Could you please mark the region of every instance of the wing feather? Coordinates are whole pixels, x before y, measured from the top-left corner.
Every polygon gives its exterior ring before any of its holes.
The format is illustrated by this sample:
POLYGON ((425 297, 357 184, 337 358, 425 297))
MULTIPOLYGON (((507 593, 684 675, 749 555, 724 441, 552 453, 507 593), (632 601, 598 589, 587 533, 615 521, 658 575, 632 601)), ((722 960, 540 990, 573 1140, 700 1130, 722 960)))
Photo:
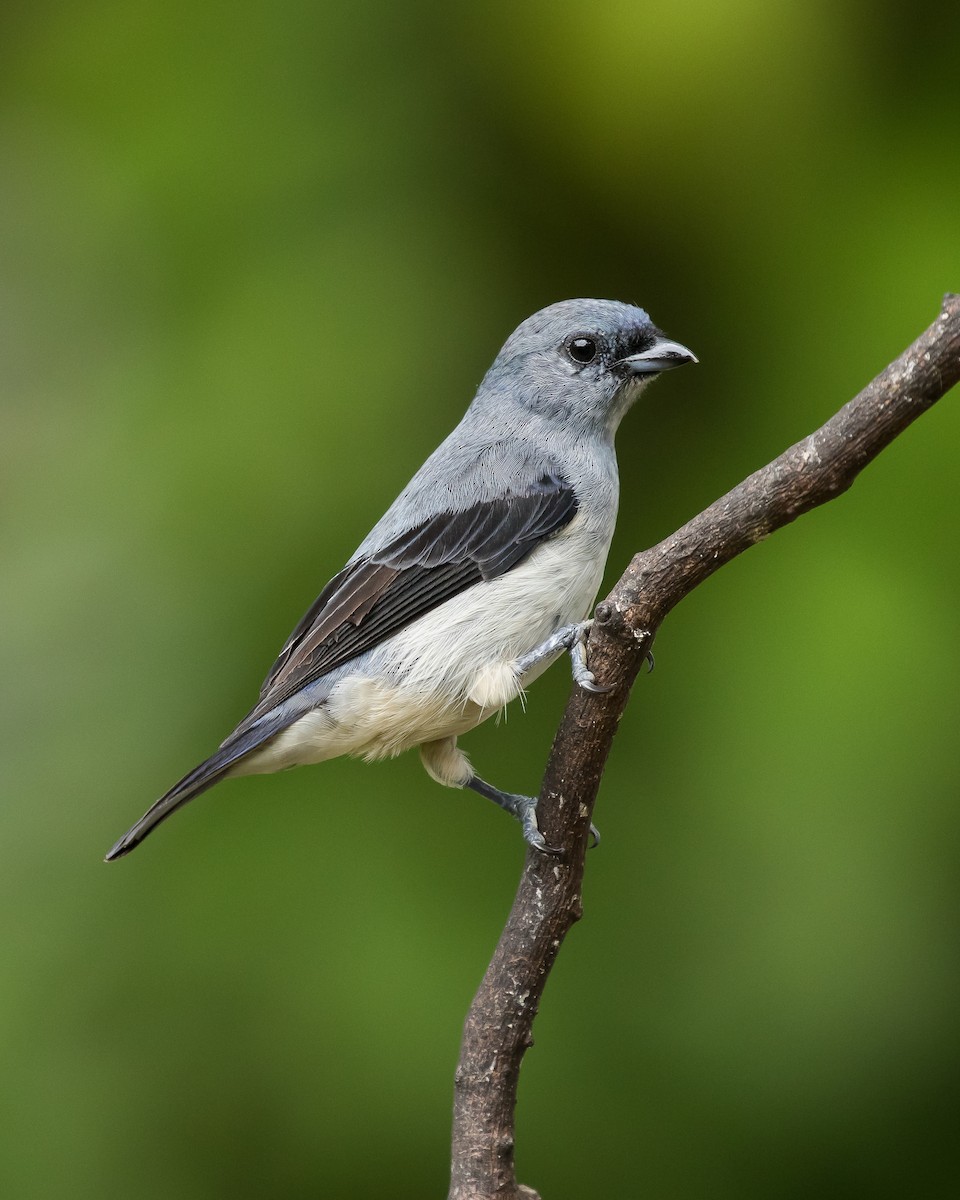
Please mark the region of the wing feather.
POLYGON ((436 514, 400 535, 374 554, 354 560, 333 578, 293 631, 265 680, 258 705, 242 724, 242 728, 325 674, 370 649, 426 613, 474 584, 500 576, 522 561, 540 542, 556 534, 572 520, 579 506, 574 489, 557 473, 545 473, 523 490, 460 511, 436 514))

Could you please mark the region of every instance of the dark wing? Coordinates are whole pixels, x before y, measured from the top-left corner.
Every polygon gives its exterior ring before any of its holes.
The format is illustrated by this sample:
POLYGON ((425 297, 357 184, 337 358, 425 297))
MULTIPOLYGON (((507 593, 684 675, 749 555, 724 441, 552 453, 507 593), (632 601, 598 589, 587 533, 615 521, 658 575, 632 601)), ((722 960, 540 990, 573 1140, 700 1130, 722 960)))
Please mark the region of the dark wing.
POLYGON ((355 560, 333 578, 292 633, 263 684, 260 702, 243 724, 254 720, 336 667, 365 652, 447 600, 480 581, 493 579, 517 565, 542 541, 557 533, 573 519, 579 502, 571 485, 555 474, 544 474, 525 490, 483 503, 462 512, 436 514, 398 537, 374 554, 355 560))

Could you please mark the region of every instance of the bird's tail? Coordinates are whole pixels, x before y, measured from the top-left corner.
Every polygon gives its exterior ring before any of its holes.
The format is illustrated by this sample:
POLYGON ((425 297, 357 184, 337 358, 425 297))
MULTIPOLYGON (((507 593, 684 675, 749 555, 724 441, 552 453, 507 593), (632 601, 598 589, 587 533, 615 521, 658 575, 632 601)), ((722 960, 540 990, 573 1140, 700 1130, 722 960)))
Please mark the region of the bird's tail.
POLYGON ((241 726, 228 738, 217 752, 186 775, 153 804, 148 810, 117 842, 105 856, 105 861, 110 862, 126 855, 144 840, 153 829, 183 805, 220 781, 236 763, 292 722, 298 714, 275 714, 272 721, 268 716, 250 727, 241 726))

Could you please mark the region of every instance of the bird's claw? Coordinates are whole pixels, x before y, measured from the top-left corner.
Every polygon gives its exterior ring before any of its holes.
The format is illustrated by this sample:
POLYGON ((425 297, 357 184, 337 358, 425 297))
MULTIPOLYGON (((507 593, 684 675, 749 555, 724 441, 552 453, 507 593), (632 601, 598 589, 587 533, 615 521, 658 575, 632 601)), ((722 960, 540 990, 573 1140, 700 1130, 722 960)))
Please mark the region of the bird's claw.
POLYGON ((582 689, 595 694, 605 694, 614 690, 612 685, 600 685, 596 683, 592 672, 586 671, 582 676, 574 676, 576 682, 582 689))
POLYGON ((525 842, 532 848, 542 853, 553 856, 559 856, 562 852, 557 848, 550 846, 539 829, 536 810, 538 801, 533 797, 515 796, 517 802, 515 814, 520 823, 525 842))
MULTIPOLYGON (((524 839, 529 846, 541 853, 554 857, 562 857, 564 851, 547 843, 539 828, 537 820, 537 800, 531 797, 521 796, 511 796, 515 803, 514 812, 521 825, 524 839)), ((589 835, 593 840, 588 848, 593 849, 600 845, 601 835, 592 821, 589 828, 589 835)))
POLYGON ((612 686, 598 684, 593 673, 587 666, 586 660, 585 639, 586 634, 593 621, 587 621, 578 627, 576 635, 569 648, 572 673, 574 680, 582 689, 595 694, 605 694, 613 690, 612 686))

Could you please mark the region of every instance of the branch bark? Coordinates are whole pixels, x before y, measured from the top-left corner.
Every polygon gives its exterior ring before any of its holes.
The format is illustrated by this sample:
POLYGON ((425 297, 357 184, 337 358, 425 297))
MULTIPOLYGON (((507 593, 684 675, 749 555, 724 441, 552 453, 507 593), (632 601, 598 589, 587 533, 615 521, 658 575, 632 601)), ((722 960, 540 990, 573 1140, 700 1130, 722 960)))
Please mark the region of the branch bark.
POLYGON ((661 624, 672 608, 720 567, 774 531, 847 490, 865 465, 960 379, 960 295, 946 295, 939 317, 909 348, 823 426, 738 485, 661 543, 635 556, 611 593, 598 607, 588 646, 591 671, 612 690, 602 696, 574 688, 555 738, 542 786, 538 812, 547 841, 563 850, 560 859, 529 851, 511 913, 466 1019, 455 1083, 450 1200, 539 1200, 536 1192, 517 1184, 514 1163, 514 1122, 519 1071, 545 984, 566 933, 581 915, 581 887, 590 821, 605 763, 632 685, 661 624))

